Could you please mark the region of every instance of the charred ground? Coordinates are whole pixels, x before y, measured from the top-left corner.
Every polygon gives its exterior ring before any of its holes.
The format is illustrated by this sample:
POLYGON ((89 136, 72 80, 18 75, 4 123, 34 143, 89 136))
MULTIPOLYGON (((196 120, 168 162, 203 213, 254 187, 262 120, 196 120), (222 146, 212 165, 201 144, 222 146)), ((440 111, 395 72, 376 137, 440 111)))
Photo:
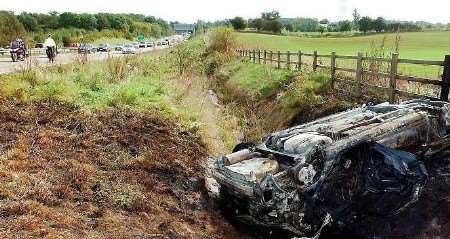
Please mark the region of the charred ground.
POLYGON ((208 208, 202 187, 203 174, 202 161, 207 157, 207 152, 201 140, 193 134, 184 130, 173 122, 151 112, 141 113, 124 109, 88 112, 67 104, 49 103, 18 103, 0 98, 0 226, 3 238, 39 238, 44 237, 87 238, 236 238, 235 231, 208 208))

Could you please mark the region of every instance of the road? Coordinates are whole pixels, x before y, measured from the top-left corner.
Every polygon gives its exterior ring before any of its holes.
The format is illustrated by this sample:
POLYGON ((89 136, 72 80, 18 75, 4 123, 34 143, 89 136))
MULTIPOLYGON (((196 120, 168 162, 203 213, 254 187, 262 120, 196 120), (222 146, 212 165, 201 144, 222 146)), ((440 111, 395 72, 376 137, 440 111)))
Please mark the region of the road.
MULTIPOLYGON (((37 67, 46 67, 51 66, 57 64, 65 64, 69 63, 74 62, 81 59, 82 55, 75 53, 64 53, 58 55, 55 60, 55 63, 49 63, 48 59, 45 55, 41 55, 31 56, 28 60, 20 62, 12 62, 11 58, 6 55, 4 57, 0 57, 0 74, 7 74, 26 69, 30 66, 34 68, 37 67)), ((102 52, 93 53, 87 55, 89 61, 99 61, 106 60, 112 57, 112 58, 124 56, 121 52, 116 51, 112 51, 108 53, 102 52)), ((143 48, 137 49, 137 54, 141 54, 157 50, 168 48, 170 46, 157 46, 149 48, 143 48)))

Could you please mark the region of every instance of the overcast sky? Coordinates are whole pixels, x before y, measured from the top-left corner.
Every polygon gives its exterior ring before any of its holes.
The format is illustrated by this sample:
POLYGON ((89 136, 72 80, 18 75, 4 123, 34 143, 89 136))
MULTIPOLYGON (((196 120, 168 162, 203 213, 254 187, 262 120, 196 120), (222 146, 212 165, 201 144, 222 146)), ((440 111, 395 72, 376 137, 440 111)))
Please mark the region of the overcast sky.
POLYGON ((278 10, 283 17, 304 17, 327 18, 331 20, 351 19, 352 9, 357 8, 361 14, 373 17, 381 16, 388 19, 399 20, 420 20, 446 23, 450 22, 450 0, 183 0, 54 0, 0 0, 0 9, 11 10, 17 13, 24 11, 46 13, 52 11, 62 12, 66 11, 95 13, 100 12, 127 13, 139 13, 161 17, 169 21, 194 22, 199 19, 212 21, 229 18, 239 15, 249 19, 259 15, 262 11, 278 10))

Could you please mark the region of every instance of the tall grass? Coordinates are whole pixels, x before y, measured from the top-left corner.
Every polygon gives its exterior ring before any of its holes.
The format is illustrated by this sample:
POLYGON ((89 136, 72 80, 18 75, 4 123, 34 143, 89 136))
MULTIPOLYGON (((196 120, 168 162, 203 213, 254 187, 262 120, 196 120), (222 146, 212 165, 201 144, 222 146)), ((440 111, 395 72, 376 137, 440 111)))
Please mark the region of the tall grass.
POLYGON ((171 89, 170 85, 164 83, 161 75, 170 75, 170 67, 166 66, 167 62, 160 60, 160 58, 153 56, 141 56, 133 58, 129 57, 110 59, 105 62, 79 63, 75 63, 65 66, 57 66, 50 68, 29 70, 25 70, 15 74, 0 77, 0 91, 2 95, 19 100, 69 102, 85 108, 100 108, 118 106, 129 106, 135 108, 143 108, 153 106, 158 104, 163 105, 165 100, 161 95, 171 96, 175 94, 176 89, 171 89), (161 68, 157 70, 153 68, 149 69, 147 63, 150 61, 157 61, 161 68))

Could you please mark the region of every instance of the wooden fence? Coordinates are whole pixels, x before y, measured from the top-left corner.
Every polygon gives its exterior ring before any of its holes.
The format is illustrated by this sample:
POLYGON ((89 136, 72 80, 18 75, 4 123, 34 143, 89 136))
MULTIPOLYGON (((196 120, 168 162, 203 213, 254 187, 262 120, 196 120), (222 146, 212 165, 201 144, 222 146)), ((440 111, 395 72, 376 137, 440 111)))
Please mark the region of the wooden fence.
POLYGON ((450 71, 450 55, 446 55, 444 61, 401 59, 398 54, 392 54, 391 58, 366 57, 360 52, 357 56, 337 55, 334 51, 329 55, 319 55, 316 50, 312 53, 303 53, 302 51, 294 52, 287 52, 260 50, 253 50, 239 49, 238 53, 241 57, 245 57, 254 63, 275 65, 279 69, 284 67, 291 69, 301 70, 305 66, 311 66, 313 71, 321 68, 329 70, 331 75, 331 84, 333 88, 336 81, 349 81, 347 80, 338 78, 336 72, 345 72, 354 74, 356 79, 351 82, 356 85, 359 90, 367 84, 362 82, 363 76, 371 76, 387 78, 389 81, 388 87, 372 85, 368 85, 388 94, 390 103, 396 102, 398 97, 417 98, 428 98, 435 100, 449 101, 450 71), (408 64, 432 66, 440 66, 444 67, 442 79, 433 79, 404 75, 398 73, 399 64, 408 64), (410 82, 415 82, 420 84, 436 86, 440 87, 440 97, 427 96, 409 92, 398 89, 397 84, 398 80, 410 82), (363 68, 364 61, 385 63, 389 65, 389 72, 372 71, 363 68), (356 67, 350 68, 338 67, 336 63, 337 59, 352 60, 356 60, 356 67), (317 60, 320 58, 326 58, 330 59, 330 65, 323 65, 317 60), (312 63, 302 60, 302 56, 312 57, 312 63))

